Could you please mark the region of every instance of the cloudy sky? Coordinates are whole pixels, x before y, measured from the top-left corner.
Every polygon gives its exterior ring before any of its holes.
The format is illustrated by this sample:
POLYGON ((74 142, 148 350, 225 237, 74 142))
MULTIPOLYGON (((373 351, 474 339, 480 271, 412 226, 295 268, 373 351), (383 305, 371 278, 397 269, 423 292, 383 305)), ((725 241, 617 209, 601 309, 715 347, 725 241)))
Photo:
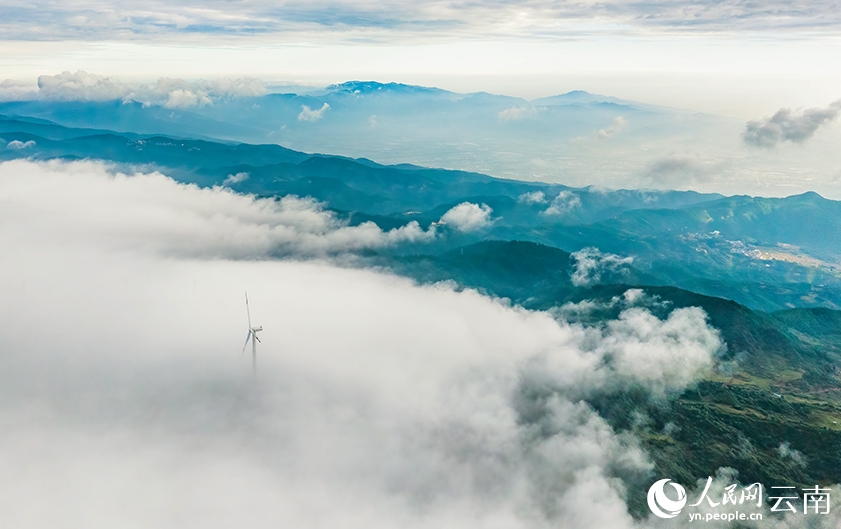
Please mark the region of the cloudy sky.
POLYGON ((270 2, 245 1, 163 2, 153 0, 102 2, 91 0, 52 2, 5 0, 0 6, 0 69, 5 77, 33 81, 41 74, 80 69, 127 79, 154 79, 160 76, 204 77, 249 75, 280 83, 324 84, 358 78, 435 85, 459 91, 483 90, 527 97, 544 96, 579 88, 647 102, 748 117, 770 115, 780 107, 825 106, 837 99, 841 68, 841 9, 835 0, 814 2, 678 1, 669 2, 609 0, 605 2, 521 1, 457 2, 434 0, 411 2, 353 0, 270 2))

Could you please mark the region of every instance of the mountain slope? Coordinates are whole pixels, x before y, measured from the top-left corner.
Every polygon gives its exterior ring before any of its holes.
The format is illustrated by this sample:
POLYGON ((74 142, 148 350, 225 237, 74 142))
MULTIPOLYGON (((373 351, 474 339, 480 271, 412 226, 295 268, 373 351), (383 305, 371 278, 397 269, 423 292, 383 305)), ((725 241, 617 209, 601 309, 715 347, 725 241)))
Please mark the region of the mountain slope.
MULTIPOLYGON (((525 307, 553 312, 566 321, 597 328, 629 309, 646 309, 662 319, 681 307, 701 307, 707 313, 710 325, 719 330, 724 345, 715 368, 698 383, 677 396, 657 397, 640 387, 603 391, 586 399, 618 431, 633 432, 641 441, 655 465, 653 476, 668 476, 681 483, 694 484, 699 476, 713 476, 721 466, 735 469, 741 482, 782 483, 803 487, 836 483, 841 471, 841 463, 836 456, 841 446, 841 312, 824 309, 801 309, 769 313, 757 312, 731 301, 701 295, 676 288, 615 284, 575 287, 569 279, 575 268, 566 252, 532 243, 490 241, 456 250, 435 259, 423 256, 403 257, 393 268, 426 283, 448 278, 462 287, 477 288, 489 294, 507 297, 525 307)), ((648 513, 644 498, 650 482, 632 483, 628 496, 632 513, 641 517, 648 513)), ((529 398, 551 399, 551 387, 529 398)))

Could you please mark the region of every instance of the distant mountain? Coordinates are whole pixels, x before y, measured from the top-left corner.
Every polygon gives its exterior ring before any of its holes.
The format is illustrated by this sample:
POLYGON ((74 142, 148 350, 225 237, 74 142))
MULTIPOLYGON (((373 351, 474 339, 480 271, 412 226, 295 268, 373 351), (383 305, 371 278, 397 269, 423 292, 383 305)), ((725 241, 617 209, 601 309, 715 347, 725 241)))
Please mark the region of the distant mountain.
POLYGON ((93 158, 146 167, 157 167, 180 180, 205 186, 222 185, 230 175, 247 174, 247 178, 227 184, 234 190, 267 196, 293 194, 313 196, 337 209, 402 218, 411 211, 411 219, 431 223, 452 207, 464 201, 485 202, 499 209, 500 225, 544 223, 584 219, 589 222, 610 218, 621 212, 646 207, 672 207, 694 204, 721 197, 690 192, 657 192, 572 190, 565 186, 499 179, 476 173, 426 168, 408 165, 387 166, 368 160, 299 152, 279 146, 216 142, 156 135, 118 133, 98 130, 68 128, 46 121, 0 116, 0 138, 5 142, 33 142, 27 149, 0 149, 0 160, 27 157, 37 159, 70 159, 93 158), (565 191, 576 205, 568 214, 544 215, 552 199, 565 191), (522 196, 538 193, 539 200, 524 202, 522 196))
POLYGON ((722 119, 578 91, 531 101, 521 98, 479 92, 463 94, 430 87, 357 80, 303 93, 274 93, 256 97, 236 97, 216 100, 211 104, 174 108, 134 101, 29 101, 0 103, 0 114, 44 119, 68 127, 243 142, 258 144, 273 143, 304 152, 328 152, 354 158, 364 157, 391 164, 408 162, 420 165, 466 170, 514 179, 577 182, 583 186, 591 183, 594 172, 606 186, 627 176, 634 163, 640 171, 653 157, 691 146, 693 150, 721 134, 722 119), (620 159, 605 152, 622 152, 620 159))
POLYGON ((399 83, 383 83, 372 81, 360 81, 356 80, 327 86, 324 90, 314 92, 310 95, 346 94, 351 95, 392 94, 399 95, 406 94, 414 96, 418 95, 442 97, 456 100, 459 96, 455 93, 440 89, 399 83))
MULTIPOLYGON (((110 130, 87 128, 71 128, 58 125, 51 121, 43 119, 21 116, 0 116, 0 133, 25 133, 51 140, 63 140, 100 134, 111 134, 110 130)), ((134 137, 134 134, 126 134, 126 137, 134 137)))
POLYGON ((71 128, 93 128, 126 133, 149 134, 160 134, 196 138, 208 138, 215 137, 225 139, 260 135, 259 130, 245 125, 221 121, 194 111, 182 109, 171 109, 156 105, 145 105, 139 102, 117 100, 104 102, 92 101, 24 101, 0 103, 0 114, 16 117, 38 118, 71 128))
POLYGON ((541 98, 529 102, 533 105, 540 106, 549 106, 578 104, 601 103, 611 103, 628 106, 634 106, 634 102, 613 97, 590 93, 582 90, 575 90, 563 94, 541 98))

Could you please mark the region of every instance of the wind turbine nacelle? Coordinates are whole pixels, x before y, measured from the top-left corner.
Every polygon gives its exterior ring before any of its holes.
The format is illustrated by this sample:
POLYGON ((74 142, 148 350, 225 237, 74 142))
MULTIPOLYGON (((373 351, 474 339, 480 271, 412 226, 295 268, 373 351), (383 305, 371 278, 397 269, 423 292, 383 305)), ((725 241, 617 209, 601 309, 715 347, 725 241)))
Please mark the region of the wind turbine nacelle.
POLYGON ((258 326, 251 329, 254 332, 262 331, 263 330, 262 326, 258 326))

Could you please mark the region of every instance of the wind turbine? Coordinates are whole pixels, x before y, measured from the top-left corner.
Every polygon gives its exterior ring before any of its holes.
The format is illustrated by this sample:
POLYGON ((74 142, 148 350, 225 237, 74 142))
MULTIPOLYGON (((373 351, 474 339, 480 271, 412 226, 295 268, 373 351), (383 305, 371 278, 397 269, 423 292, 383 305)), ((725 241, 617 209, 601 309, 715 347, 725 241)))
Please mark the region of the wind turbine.
POLYGON ((245 295, 246 306, 248 319, 248 334, 244 345, 242 351, 244 353, 250 339, 251 340, 252 346, 252 357, 253 373, 256 377, 256 342, 261 342, 256 333, 263 330, 262 326, 252 327, 250 317, 250 313, 247 296, 247 292, 246 290, 245 295))

